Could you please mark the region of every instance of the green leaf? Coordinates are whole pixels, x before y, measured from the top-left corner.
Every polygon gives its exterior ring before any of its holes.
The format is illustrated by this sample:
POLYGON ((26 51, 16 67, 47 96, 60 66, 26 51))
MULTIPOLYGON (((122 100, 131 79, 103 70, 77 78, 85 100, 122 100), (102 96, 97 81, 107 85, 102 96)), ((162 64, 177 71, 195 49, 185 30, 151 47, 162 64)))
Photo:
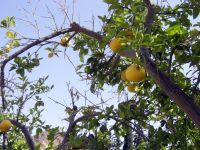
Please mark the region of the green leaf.
POLYGON ((5 28, 9 28, 11 26, 15 26, 15 20, 14 22, 15 17, 11 17, 7 16, 6 17, 5 19, 1 21, 1 27, 5 28))
POLYGON ((36 136, 39 136, 40 133, 42 133, 42 129, 41 128, 37 128, 36 131, 36 136))
POLYGON ((193 10, 193 19, 196 19, 199 15, 200 11, 199 7, 194 7, 193 10))
POLYGON ((20 68, 16 70, 16 73, 23 77, 24 77, 25 73, 25 72, 24 68, 20 68))
POLYGON ((3 20, 2 19, 1 24, 3 28, 7 28, 8 24, 7 24, 6 20, 3 20))
POLYGON ((118 88, 118 92, 119 94, 123 91, 124 87, 123 83, 119 83, 118 88))
POLYGON ((117 3, 119 1, 115 0, 104 0, 105 3, 110 4, 117 3))
POLYGON ((42 101, 37 101, 35 105, 35 107, 42 106, 44 106, 44 102, 42 101))
POLYGON ((15 17, 11 17, 10 20, 11 25, 14 26, 15 26, 15 17))
MULTIPOLYGON (((14 40, 12 43, 13 46, 15 47, 19 47, 19 41, 18 40, 14 40)), ((13 36, 13 38, 14 38, 14 37, 13 36)))
POLYGON ((179 25, 174 25, 170 27, 166 30, 166 33, 171 36, 174 36, 176 34, 182 34, 187 33, 187 30, 186 29, 182 27, 178 24, 179 25))

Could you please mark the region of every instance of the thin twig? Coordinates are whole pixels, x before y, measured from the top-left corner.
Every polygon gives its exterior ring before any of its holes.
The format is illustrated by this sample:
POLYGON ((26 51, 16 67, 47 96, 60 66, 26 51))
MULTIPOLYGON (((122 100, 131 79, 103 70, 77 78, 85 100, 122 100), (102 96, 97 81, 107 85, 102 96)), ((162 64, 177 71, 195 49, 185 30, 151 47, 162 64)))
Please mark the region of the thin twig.
POLYGON ((176 47, 175 47, 173 48, 172 49, 170 55, 169 61, 169 65, 167 73, 169 74, 167 75, 170 75, 172 62, 173 55, 176 49, 176 47))
POLYGON ((200 71, 196 82, 194 86, 194 90, 197 90, 197 88, 200 82, 200 71))
POLYGON ((3 133, 3 150, 6 150, 6 146, 7 148, 6 144, 6 140, 7 138, 6 133, 3 133))
POLYGON ((56 30, 57 31, 58 31, 58 27, 54 16, 52 12, 46 4, 46 6, 47 10, 51 17, 49 17, 53 20, 56 30))
POLYGON ((57 104, 58 104, 66 108, 66 106, 58 101, 55 100, 49 97, 48 98, 57 104))

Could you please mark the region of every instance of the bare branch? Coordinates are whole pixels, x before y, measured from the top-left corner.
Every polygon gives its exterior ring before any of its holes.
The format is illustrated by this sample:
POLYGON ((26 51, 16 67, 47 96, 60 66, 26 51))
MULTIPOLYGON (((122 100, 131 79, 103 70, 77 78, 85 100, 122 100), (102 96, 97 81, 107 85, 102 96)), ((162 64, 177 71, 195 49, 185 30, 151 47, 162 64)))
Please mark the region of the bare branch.
POLYGON ((55 1, 56 4, 58 4, 59 8, 60 9, 63 14, 64 12, 64 16, 63 19, 64 17, 61 27, 61 30, 66 23, 67 25, 72 23, 71 22, 71 21, 68 15, 68 9, 70 8, 67 8, 67 4, 66 0, 63 1, 65 2, 62 3, 55 1), (68 22, 67 24, 66 20, 67 18, 68 22))
POLYGON ((100 34, 93 31, 87 29, 79 26, 78 24, 74 22, 75 23, 70 24, 72 25, 70 26, 78 32, 85 34, 94 38, 98 40, 98 41, 102 41, 102 37, 103 38, 100 34))
POLYGON ((48 97, 48 98, 57 104, 58 104, 64 107, 65 109, 66 107, 66 106, 58 101, 53 99, 53 98, 48 97))
POLYGON ((46 4, 46 7, 49 14, 51 17, 49 17, 53 20, 56 30, 57 31, 58 31, 58 27, 54 16, 52 12, 46 4))

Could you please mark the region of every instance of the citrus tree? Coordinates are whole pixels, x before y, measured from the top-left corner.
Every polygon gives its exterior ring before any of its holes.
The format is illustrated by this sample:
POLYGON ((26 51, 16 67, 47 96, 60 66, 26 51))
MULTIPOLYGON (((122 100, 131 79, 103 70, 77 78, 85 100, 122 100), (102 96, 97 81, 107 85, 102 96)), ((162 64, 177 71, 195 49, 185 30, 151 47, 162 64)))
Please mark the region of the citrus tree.
MULTIPOLYGON (((177 5, 173 7, 166 3, 165 5, 152 3, 148 0, 104 0, 108 5, 108 14, 102 16, 98 16, 102 23, 102 29, 97 32, 85 28, 73 21, 69 27, 57 29, 52 33, 44 37, 36 39, 22 37, 11 28, 16 25, 14 17, 8 17, 1 21, 1 28, 7 32, 4 32, 9 41, 2 47, 0 52, 1 60, 1 78, 0 82, 1 90, 2 111, 0 128, 2 135, 2 148, 5 149, 59 149, 125 149, 198 149, 200 146, 199 132, 200 124, 200 111, 199 107, 200 103, 199 85, 200 79, 200 53, 199 49, 200 43, 199 18, 200 6, 200 2, 192 0, 180 1, 177 5), (27 75, 36 67, 39 67, 41 58, 39 50, 44 47, 49 53, 47 57, 51 58, 55 55, 59 56, 62 52, 58 51, 58 46, 62 46, 64 50, 71 46, 74 51, 79 51, 80 65, 76 67, 78 75, 89 81, 91 93, 98 94, 108 87, 113 88, 117 87, 118 94, 123 94, 126 90, 131 97, 126 100, 115 105, 111 104, 103 109, 96 105, 77 107, 74 100, 79 98, 84 95, 69 89, 72 99, 72 106, 66 108, 64 113, 68 115, 66 119, 70 124, 61 130, 59 127, 53 128, 42 121, 41 116, 44 103, 40 95, 47 92, 54 87, 45 85, 48 76, 40 78, 36 81, 31 81, 27 75), (35 130, 38 136, 44 130, 48 132, 48 143, 46 147, 36 143, 31 136, 31 132, 35 130), (33 101, 33 108, 29 109, 30 114, 26 115, 22 111, 27 101, 33 101), (17 79, 8 76, 7 70, 17 75, 17 79), (62 140, 57 144, 54 143, 59 135, 62 140), (55 38, 62 35, 61 41, 55 38), (30 49, 34 49, 34 53, 29 52, 30 49), (39 47, 35 50, 34 47, 39 47)), ((105 105, 104 101, 99 105, 105 105)))

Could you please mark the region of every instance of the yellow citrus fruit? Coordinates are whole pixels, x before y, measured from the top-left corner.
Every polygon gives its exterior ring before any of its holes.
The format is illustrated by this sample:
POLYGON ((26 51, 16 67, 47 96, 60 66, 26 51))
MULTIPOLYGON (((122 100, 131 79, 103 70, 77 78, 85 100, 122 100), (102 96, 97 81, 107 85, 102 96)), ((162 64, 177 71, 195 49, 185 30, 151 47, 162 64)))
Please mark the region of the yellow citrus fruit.
POLYGON ((11 38, 15 37, 14 36, 13 32, 9 31, 7 32, 6 33, 6 37, 11 38))
POLYGON ((10 129, 12 125, 10 121, 8 120, 3 120, 0 124, 0 131, 2 132, 6 132, 10 129))
POLYGON ((122 42, 120 38, 113 38, 110 43, 110 48, 111 48, 113 52, 117 52, 121 47, 122 46, 122 42))
POLYGON ((48 56, 48 58, 51 58, 55 55, 53 53, 49 53, 48 56))
POLYGON ((60 43, 62 46, 67 47, 69 46, 69 39, 65 36, 61 38, 60 43))
POLYGON ((129 92, 133 92, 137 91, 138 88, 137 85, 133 84, 129 84, 127 87, 127 88, 129 92))
POLYGON ((144 68, 141 67, 137 65, 134 64, 130 66, 126 69, 126 78, 128 81, 139 82, 145 79, 145 72, 144 68))
POLYGON ((126 78, 126 72, 125 74, 126 70, 125 70, 121 72, 121 79, 124 81, 128 80, 126 78))

